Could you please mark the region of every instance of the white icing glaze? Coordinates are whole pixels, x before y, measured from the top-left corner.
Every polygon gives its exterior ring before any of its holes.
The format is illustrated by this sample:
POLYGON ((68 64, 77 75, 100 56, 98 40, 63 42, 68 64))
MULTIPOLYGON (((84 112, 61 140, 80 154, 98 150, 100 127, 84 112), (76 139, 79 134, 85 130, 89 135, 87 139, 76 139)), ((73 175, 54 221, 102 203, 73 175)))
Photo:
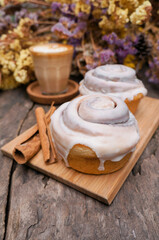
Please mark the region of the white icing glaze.
POLYGON ((106 64, 108 65, 101 66, 89 71, 85 74, 85 78, 81 81, 79 90, 82 95, 95 94, 100 93, 105 95, 109 94, 122 98, 124 101, 126 98, 133 101, 133 97, 137 95, 138 93, 142 93, 143 95, 147 95, 147 91, 143 84, 140 80, 136 78, 135 71, 135 70, 126 66, 118 64, 106 64))
POLYGON ((72 147, 77 144, 81 144, 90 147, 96 154, 100 161, 99 170, 103 170, 104 162, 107 160, 115 161, 119 161, 128 153, 134 151, 134 148, 139 140, 139 134, 138 130, 137 123, 134 116, 129 112, 127 107, 125 103, 119 98, 107 96, 98 94, 94 95, 84 96, 74 99, 73 101, 65 103, 59 107, 51 117, 51 125, 52 133, 55 144, 56 149, 59 154, 65 161, 67 166, 69 166, 67 159, 69 153, 72 147), (113 118, 114 123, 111 122, 113 118))
POLYGON ((64 52, 68 50, 68 48, 63 46, 59 46, 58 44, 45 44, 47 45, 43 44, 45 45, 38 45, 33 47, 34 51, 34 52, 47 53, 55 53, 64 52))
POLYGON ((89 99, 87 99, 80 104, 78 112, 79 112, 79 116, 83 119, 90 122, 109 124, 124 122, 128 120, 129 116, 129 111, 125 103, 123 102, 121 102, 121 100, 117 98, 113 98, 115 99, 115 103, 111 98, 107 97, 107 101, 103 101, 103 98, 99 97, 90 96, 89 99), (93 117, 96 116, 95 118, 93 117))

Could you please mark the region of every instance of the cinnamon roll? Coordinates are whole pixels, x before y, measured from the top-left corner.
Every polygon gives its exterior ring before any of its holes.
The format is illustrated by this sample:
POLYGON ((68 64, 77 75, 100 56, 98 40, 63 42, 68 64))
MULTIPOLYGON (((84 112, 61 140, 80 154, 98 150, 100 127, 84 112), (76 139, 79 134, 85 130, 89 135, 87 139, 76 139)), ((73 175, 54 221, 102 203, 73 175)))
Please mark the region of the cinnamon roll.
POLYGON ((84 80, 81 81, 79 90, 80 90, 81 95, 95 94, 100 93, 105 95, 110 94, 108 95, 113 95, 119 97, 124 101, 125 101, 129 108, 131 112, 135 113, 136 110, 139 103, 139 102, 143 96, 147 94, 147 91, 143 84, 136 76, 135 70, 129 67, 123 65, 117 64, 106 64, 108 65, 101 66, 89 71, 85 74, 84 80))
POLYGON ((114 172, 124 166, 129 159, 139 139, 139 133, 136 119, 130 111, 125 103, 121 99, 114 96, 106 96, 99 94, 91 95, 79 97, 70 102, 65 103, 59 107, 51 117, 51 127, 53 138, 58 155, 65 161, 67 167, 70 167, 84 173, 95 174, 101 174, 114 172))

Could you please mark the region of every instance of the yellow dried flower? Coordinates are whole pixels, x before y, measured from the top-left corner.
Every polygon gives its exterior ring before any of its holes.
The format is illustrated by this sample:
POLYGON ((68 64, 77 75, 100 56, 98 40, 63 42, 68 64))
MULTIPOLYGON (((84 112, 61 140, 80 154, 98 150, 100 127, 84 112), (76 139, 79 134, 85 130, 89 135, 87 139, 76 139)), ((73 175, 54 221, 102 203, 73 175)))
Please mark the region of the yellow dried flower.
POLYGON ((10 45, 10 49, 14 50, 19 52, 21 49, 21 47, 19 39, 15 39, 10 45))
POLYGON ((4 6, 5 4, 5 0, 0 0, 0 6, 4 6))
POLYGON ((115 2, 117 0, 109 0, 108 14, 110 15, 114 13, 116 7, 115 2))
POLYGON ((16 69, 14 73, 14 77, 17 82, 25 84, 25 83, 29 82, 30 79, 29 78, 27 70, 23 69, 16 69))
POLYGON ((62 4, 68 4, 75 3, 80 0, 45 0, 45 2, 49 2, 50 3, 54 2, 58 2, 62 4))
POLYGON ((47 42, 48 42, 49 38, 50 37, 41 37, 33 38, 32 33, 30 29, 32 22, 30 19, 26 18, 20 20, 19 25, 13 30, 8 31, 8 33, 1 36, 0 39, 1 44, 0 53, 0 66, 3 83, 3 86, 1 86, 1 89, 8 89, 9 87, 9 82, 10 84, 10 88, 14 88, 18 85, 14 82, 17 82, 19 86, 20 83, 26 83, 30 81, 32 79, 34 79, 34 75, 32 58, 29 49, 29 47, 36 43, 38 40, 38 43, 47 42), (12 78, 9 77, 12 76, 12 78))
POLYGON ((102 28, 102 29, 107 31, 108 32, 113 30, 114 28, 114 22, 109 20, 106 16, 102 16, 101 19, 101 21, 99 23, 99 27, 102 28))
POLYGON ((6 39, 7 35, 6 34, 2 34, 4 35, 1 35, 1 39, 2 41, 6 39))
POLYGON ((125 65, 134 69, 136 68, 137 61, 136 60, 134 55, 129 54, 125 57, 124 61, 124 65, 125 65))
POLYGON ((143 4, 145 1, 146 0, 137 0, 139 1, 139 5, 143 4))
POLYGON ((100 19, 102 11, 100 10, 102 9, 95 8, 92 12, 92 13, 94 17, 94 18, 99 19, 100 19))
POLYGON ((100 7, 100 3, 94 0, 91 1, 93 5, 95 8, 99 8, 100 7))
POLYGON ((81 11, 87 14, 89 14, 91 9, 91 6, 87 4, 82 4, 81 7, 81 11))
POLYGON ((31 54, 29 50, 30 49, 24 49, 22 50, 21 50, 19 58, 17 62, 17 66, 21 68, 21 67, 25 67, 23 68, 30 66, 33 70, 33 64, 31 54))
MULTIPOLYGON (((125 24, 129 22, 130 21, 135 24, 141 24, 150 17, 151 5, 149 1, 147 0, 109 0, 104 2, 106 3, 108 8, 107 12, 110 16, 111 17, 107 17, 106 15, 101 16, 101 20, 99 23, 99 27, 106 33, 113 31, 120 33, 124 28, 126 32, 125 25, 125 24)), ((97 10, 94 13, 95 18, 97 16, 98 18, 99 14, 97 10)))
POLYGON ((101 20, 99 23, 99 27, 106 31, 106 33, 114 31, 117 31, 118 33, 119 29, 121 33, 123 28, 124 30, 125 24, 129 21, 128 14, 128 9, 122 9, 118 7, 117 6, 114 13, 109 19, 105 16, 103 16, 102 15, 101 20))
POLYGON ((12 76, 14 75, 8 75, 10 76, 6 75, 3 75, 2 78, 0 85, 0 89, 5 90, 11 89, 15 88, 19 86, 19 83, 15 81, 14 77, 12 76))
POLYGON ((151 8, 151 3, 148 1, 146 1, 136 9, 136 11, 131 14, 130 19, 133 24, 137 24, 139 25, 144 24, 142 23, 150 17, 150 13, 152 6, 151 8))
POLYGON ((129 12, 134 12, 139 5, 139 1, 137 0, 120 0, 119 4, 121 5, 119 6, 125 9, 128 9, 129 12))
POLYGON ((29 49, 24 49, 26 50, 21 50, 18 61, 17 62, 17 66, 14 72, 14 77, 16 81, 24 84, 25 83, 29 82, 30 78, 29 80, 29 71, 33 70, 33 64, 31 55, 29 49))
POLYGON ((108 6, 108 0, 102 0, 101 3, 101 7, 103 8, 107 8, 108 6))
POLYGON ((84 13, 89 14, 91 9, 91 6, 81 1, 78 1, 75 6, 75 13, 77 16, 79 12, 83 12, 84 13))
POLYGON ((116 20, 116 27, 121 28, 123 28, 128 21, 129 21, 128 14, 128 9, 125 9, 125 10, 118 7, 117 7, 115 12, 116 20))
POLYGON ((2 74, 4 74, 9 75, 16 67, 16 65, 14 59, 14 53, 13 55, 12 51, 7 52, 9 53, 4 53, 2 49, 0 52, 0 65, 2 66, 1 69, 2 74))
POLYGON ((32 20, 28 18, 22 18, 20 21, 18 26, 16 26, 18 27, 14 29, 13 32, 17 34, 20 38, 24 38, 26 34, 27 32, 28 34, 28 28, 29 30, 32 23, 32 20))
POLYGON ((10 72, 8 67, 7 64, 4 64, 1 70, 1 73, 4 74, 8 75, 12 72, 10 72))
POLYGON ((11 69, 9 70, 14 71, 16 67, 16 65, 15 61, 8 61, 8 69, 11 69))

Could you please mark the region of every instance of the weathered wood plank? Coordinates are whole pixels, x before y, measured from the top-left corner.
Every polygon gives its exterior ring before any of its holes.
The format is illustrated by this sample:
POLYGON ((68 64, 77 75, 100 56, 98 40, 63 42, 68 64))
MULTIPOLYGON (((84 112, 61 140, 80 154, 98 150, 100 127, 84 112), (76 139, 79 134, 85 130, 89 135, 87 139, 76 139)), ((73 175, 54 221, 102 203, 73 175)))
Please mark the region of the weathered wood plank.
MULTIPOLYGON (((130 174, 127 180, 118 194, 111 206, 107 206, 72 189, 25 166, 18 165, 13 173, 11 193, 11 199, 7 231, 6 240, 15 240, 29 239, 33 240, 54 239, 84 239, 88 240, 95 239, 154 239, 158 240, 159 232, 157 222, 159 222, 159 208, 158 204, 159 194, 158 190, 159 152, 159 147, 153 148, 152 146, 158 146, 159 140, 159 128, 158 130, 148 145, 146 149, 147 154, 141 162, 141 171, 135 175, 130 174)), ((23 125, 22 132, 35 123, 34 111, 32 109, 23 125)))
MULTIPOLYGON (((0 147, 12 139, 17 135, 18 130, 22 124, 22 120, 26 117, 27 112, 29 111, 33 104, 27 97, 25 93, 25 90, 20 89, 16 89, 16 90, 1 92, 0 97, 0 147)), ((9 204, 7 205, 8 197, 9 192, 8 191, 10 187, 10 181, 12 173, 13 169, 14 170, 13 166, 13 162, 2 155, 1 151, 0 153, 0 207, 0 239, 4 239, 5 230, 5 226, 7 223, 7 218, 6 214, 8 210, 9 204)))

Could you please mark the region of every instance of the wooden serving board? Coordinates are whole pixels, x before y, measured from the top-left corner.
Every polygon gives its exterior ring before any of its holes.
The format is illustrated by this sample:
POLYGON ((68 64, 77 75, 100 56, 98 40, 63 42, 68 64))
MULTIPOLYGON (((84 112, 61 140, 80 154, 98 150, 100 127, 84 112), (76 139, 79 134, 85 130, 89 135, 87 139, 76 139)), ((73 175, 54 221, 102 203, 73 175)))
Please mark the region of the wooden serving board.
MULTIPOLYGON (((138 121, 140 132, 140 140, 136 148, 136 149, 126 166, 117 172, 105 175, 99 175, 99 176, 80 173, 72 169, 65 167, 64 163, 61 161, 51 165, 46 165, 43 160, 42 151, 40 150, 38 154, 33 157, 27 165, 47 175, 80 191, 94 198, 107 204, 111 204, 112 201, 116 195, 129 174, 152 136, 159 125, 159 100, 146 97, 141 101, 135 116, 138 121)), ((31 131, 29 128, 28 130, 4 146, 1 149, 4 154, 12 158, 12 152, 14 148, 19 142, 21 138, 25 135, 27 131, 31 131)))

